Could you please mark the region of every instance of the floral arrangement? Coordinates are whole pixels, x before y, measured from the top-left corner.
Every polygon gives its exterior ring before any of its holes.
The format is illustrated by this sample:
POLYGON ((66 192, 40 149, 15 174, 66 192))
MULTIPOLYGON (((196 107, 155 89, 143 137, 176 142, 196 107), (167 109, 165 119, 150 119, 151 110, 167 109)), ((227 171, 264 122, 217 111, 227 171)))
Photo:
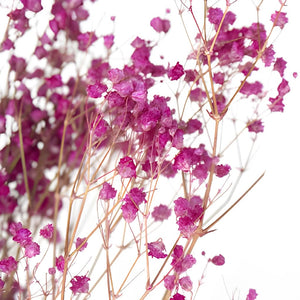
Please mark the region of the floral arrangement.
MULTIPOLYGON (((288 20, 285 10, 286 1, 279 1, 265 24, 258 18, 263 0, 257 5, 258 19, 242 26, 235 25, 238 17, 231 9, 240 1, 221 1, 220 7, 205 0, 201 2, 202 7, 195 8, 193 1, 176 1, 179 16, 177 20, 188 18, 196 30, 195 35, 186 27, 190 44, 185 45, 186 61, 168 62, 168 53, 160 57, 155 54, 161 43, 172 29, 170 20, 171 10, 167 9, 165 17, 153 16, 149 24, 157 39, 148 41, 147 36, 138 36, 130 42, 131 54, 120 63, 113 57, 121 49, 113 30, 110 34, 83 29, 97 0, 56 0, 43 3, 39 0, 20 0, 1 6, 6 13, 7 25, 0 46, 3 67, 1 71, 0 134, 0 216, 1 220, 0 245, 0 299, 96 299, 100 293, 103 299, 196 299, 205 275, 193 279, 188 272, 200 261, 204 262, 205 269, 224 266, 225 258, 222 254, 208 255, 196 247, 204 236, 213 233, 215 226, 262 178, 263 174, 248 182, 248 186, 241 195, 236 195, 236 189, 249 166, 255 144, 264 130, 264 120, 269 113, 284 112, 284 97, 291 90, 285 76, 286 60, 277 56, 270 38, 274 33, 283 29, 288 20), (276 93, 267 91, 262 74, 267 71, 276 73, 276 93), (34 45, 33 52, 27 57, 22 56, 22 44, 34 45), (244 159, 233 150, 242 143, 247 145, 244 159), (39 25, 43 20, 46 26, 39 25)), ((250 286, 246 300, 254 300, 258 296, 256 290, 250 286)), ((111 16, 109 22, 118 27, 117 17, 111 16)))

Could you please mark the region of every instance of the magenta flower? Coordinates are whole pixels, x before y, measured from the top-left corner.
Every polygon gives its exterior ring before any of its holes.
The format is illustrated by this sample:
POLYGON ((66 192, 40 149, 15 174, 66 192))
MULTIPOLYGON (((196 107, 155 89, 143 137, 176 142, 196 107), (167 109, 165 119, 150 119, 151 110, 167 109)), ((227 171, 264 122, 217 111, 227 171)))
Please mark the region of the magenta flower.
POLYGON ((258 94, 262 93, 263 86, 259 81, 255 81, 257 82, 251 83, 245 82, 243 86, 239 92, 247 96, 254 95, 260 95, 258 94))
POLYGON ((283 29, 285 24, 288 22, 288 17, 287 19, 286 14, 285 12, 281 12, 275 11, 276 12, 271 15, 271 21, 274 22, 274 25, 280 27, 280 29, 283 29))
POLYGON ((182 295, 178 293, 176 293, 177 294, 174 294, 172 298, 169 299, 171 300, 185 300, 185 296, 182 295))
POLYGON ((274 64, 274 65, 273 69, 278 72, 279 72, 280 76, 283 77, 284 75, 284 70, 286 69, 286 65, 287 63, 284 59, 280 57, 281 58, 277 58, 274 64))
POLYGON ((168 72, 168 76, 173 82, 173 80, 177 80, 184 75, 184 70, 182 65, 177 62, 176 65, 171 68, 170 69, 168 72))
POLYGON ((166 249, 165 250, 165 246, 161 239, 158 239, 160 240, 154 242, 148 243, 148 251, 149 249, 148 255, 159 259, 160 258, 164 258, 168 255, 164 253, 166 249))
POLYGON ((122 178, 129 178, 136 177, 136 167, 134 163, 132 158, 128 156, 124 157, 125 158, 120 159, 117 169, 119 173, 122 178))
POLYGON ((40 254, 40 248, 39 244, 38 244, 35 242, 30 241, 29 243, 25 245, 25 256, 29 258, 31 258, 35 256, 40 254))
POLYGON ((88 293, 89 287, 89 283, 87 282, 91 279, 86 276, 75 276, 75 277, 70 280, 72 281, 70 281, 72 285, 70 288, 74 295, 75 295, 78 293, 88 293))
POLYGON ((260 120, 255 120, 251 122, 250 121, 247 127, 249 132, 253 132, 257 133, 262 132, 264 131, 264 127, 262 121, 260 120))
POLYGON ((89 85, 87 88, 87 93, 89 97, 94 98, 100 98, 103 93, 107 91, 107 86, 101 83, 95 83, 97 84, 89 85))
POLYGON ((193 286, 193 284, 189 276, 183 276, 185 277, 181 277, 179 280, 179 283, 182 289, 187 291, 191 291, 193 286))
POLYGON ((164 284, 165 288, 169 290, 173 290, 173 289, 175 286, 175 282, 176 276, 174 275, 167 275, 164 279, 164 284))
POLYGON ((8 274, 16 270, 18 262, 13 258, 15 257, 10 256, 10 257, 0 260, 0 271, 5 273, 8 274))
POLYGON ((255 289, 249 289, 249 292, 247 296, 246 300, 255 300, 257 295, 259 294, 257 294, 255 289))
POLYGON ((106 200, 107 200, 111 199, 115 197, 117 192, 116 189, 113 188, 112 185, 106 182, 104 182, 102 186, 102 188, 99 193, 99 199, 106 200))
MULTIPOLYGON (((76 240, 75 245, 77 249, 86 239, 87 238, 82 238, 78 237, 76 240)), ((86 241, 79 250, 79 251, 83 251, 87 246, 88 245, 87 241, 86 241)))
POLYGON ((49 240, 51 240, 53 235, 54 228, 52 224, 48 224, 46 225, 41 229, 40 230, 40 235, 49 240))
POLYGON ((62 272, 64 271, 64 267, 65 261, 63 256, 61 254, 60 256, 56 258, 56 264, 55 262, 56 267, 58 270, 58 271, 62 272))
POLYGON ((162 19, 158 17, 151 19, 150 25, 154 28, 153 29, 156 31, 160 33, 161 32, 167 33, 169 31, 170 27, 170 21, 165 19, 162 19))
POLYGON ((42 10, 43 8, 41 4, 41 0, 21 0, 21 1, 24 6, 24 8, 25 8, 31 11, 36 13, 42 10))
POLYGON ((225 165, 219 164, 221 165, 216 165, 215 168, 214 174, 215 173, 217 177, 222 177, 226 176, 230 172, 231 168, 229 165, 225 165))
POLYGON ((161 204, 160 205, 153 208, 152 214, 151 214, 155 221, 162 221, 166 220, 170 217, 171 213, 172 210, 165 205, 161 204))
POLYGON ((214 265, 219 266, 224 265, 225 263, 225 258, 220 254, 216 256, 215 256, 210 260, 214 265))
POLYGON ((104 38, 104 44, 107 49, 109 49, 113 46, 114 42, 114 35, 112 34, 108 35, 106 35, 102 38, 104 38))

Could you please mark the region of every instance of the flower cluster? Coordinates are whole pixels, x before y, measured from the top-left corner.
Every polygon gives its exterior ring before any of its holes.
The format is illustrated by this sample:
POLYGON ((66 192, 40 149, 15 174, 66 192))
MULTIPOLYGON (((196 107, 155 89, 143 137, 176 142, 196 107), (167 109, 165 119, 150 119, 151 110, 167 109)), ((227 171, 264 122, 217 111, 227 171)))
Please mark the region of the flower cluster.
MULTIPOLYGON (((90 18, 89 8, 96 0, 53 0, 48 13, 48 27, 38 34, 31 56, 21 55, 17 49, 20 41, 35 29, 34 25, 45 5, 39 0, 21 0, 7 12, 8 26, 0 46, 0 55, 7 56, 7 85, 1 93, 0 114, 0 135, 6 138, 0 145, 0 216, 1 220, 0 249, 4 253, 0 262, 0 297, 11 300, 17 292, 22 297, 28 297, 31 283, 39 286, 45 296, 57 292, 56 285, 60 287, 58 293, 89 293, 89 281, 94 282, 89 272, 70 277, 78 255, 88 247, 90 238, 99 230, 102 240, 98 245, 106 254, 106 265, 103 272, 107 272, 108 282, 112 283, 111 265, 117 261, 120 253, 113 258, 109 252, 113 238, 123 220, 122 239, 117 247, 122 250, 135 249, 137 262, 141 255, 164 261, 163 267, 171 257, 170 269, 161 280, 173 300, 185 298, 184 293, 193 293, 193 281, 186 273, 197 261, 191 253, 201 231, 205 235, 202 222, 208 208, 214 201, 211 190, 216 176, 216 185, 229 179, 235 169, 219 151, 218 125, 227 117, 233 103, 254 103, 253 108, 242 122, 249 136, 264 132, 264 124, 258 108, 262 107, 272 112, 283 112, 285 95, 291 90, 285 77, 286 61, 281 57, 277 57, 264 25, 256 22, 240 28, 235 25, 237 16, 229 10, 224 11, 217 7, 206 7, 207 22, 211 27, 211 35, 197 32, 192 52, 187 56, 187 62, 156 60, 154 50, 160 43, 137 35, 131 42, 131 54, 127 62, 116 67, 111 54, 117 51, 115 33, 99 33, 95 30, 87 31, 84 22, 90 18), (35 277, 39 263, 31 270, 27 265, 42 252, 42 242, 53 248, 51 264, 46 266, 51 279, 43 284, 35 277), (84 213, 93 191, 98 193, 96 204, 97 219, 93 224, 96 228, 78 237, 79 229, 84 231, 84 213), (279 78, 276 95, 268 98, 263 82, 254 76, 258 71, 269 67, 279 78), (151 240, 148 226, 152 226, 149 215, 156 224, 172 223, 172 236, 180 236, 175 245, 169 245, 164 239, 163 225, 158 227, 160 236, 151 240), (169 194, 168 186, 160 186, 160 177, 178 183, 179 177, 181 189, 175 198, 156 197, 158 191, 165 188, 169 194), (18 271, 22 258, 26 261, 28 282, 18 282, 18 271), (172 87, 178 84, 180 92, 166 94, 158 87, 163 84, 172 87), (211 123, 214 137, 209 136, 211 123), (187 113, 189 104, 193 113, 187 113), (179 240, 186 243, 184 247, 179 244, 179 240), (127 228, 131 237, 128 242, 127 228)), ((155 17, 148 24, 160 40, 171 30, 171 21, 165 18, 155 17)), ((288 20, 282 6, 269 17, 275 29, 283 29, 288 20)), ((208 261, 219 267, 226 262, 221 253, 208 261)), ((251 288, 246 300, 254 300, 258 294, 251 288)), ((119 294, 129 276, 125 276, 119 294)), ((145 293, 156 286, 154 281, 145 293)), ((151 270, 147 264, 147 278, 151 270)), ((155 280, 162 274, 159 269, 155 280)), ((193 13, 192 0, 189 12, 193 13)), ((115 17, 111 17, 109 22, 115 22, 115 17)))

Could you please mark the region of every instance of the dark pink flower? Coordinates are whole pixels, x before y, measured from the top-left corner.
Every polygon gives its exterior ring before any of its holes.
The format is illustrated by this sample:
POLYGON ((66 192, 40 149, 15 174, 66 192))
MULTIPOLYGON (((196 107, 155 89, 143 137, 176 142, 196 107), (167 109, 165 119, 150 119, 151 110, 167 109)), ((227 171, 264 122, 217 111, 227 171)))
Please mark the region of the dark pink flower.
POLYGON ((58 270, 58 271, 62 272, 64 271, 64 267, 65 261, 63 256, 61 254, 60 256, 56 258, 56 264, 55 262, 56 267, 58 270))
POLYGON ((108 87, 104 84, 100 83, 95 83, 97 84, 89 85, 87 88, 87 93, 89 97, 94 98, 100 98, 103 93, 106 92, 107 88, 108 87))
POLYGON ((107 49, 109 49, 113 46, 114 42, 114 35, 112 34, 108 34, 110 35, 106 35, 102 38, 104 38, 104 44, 107 49))
POLYGON ((50 77, 46 78, 45 79, 45 80, 47 84, 48 87, 51 88, 61 87, 63 85, 62 78, 60 74, 57 74, 50 77))
POLYGON ((91 279, 86 276, 75 276, 75 277, 70 280, 72 281, 70 281, 72 285, 70 288, 74 295, 78 293, 88 293, 89 287, 89 283, 87 282, 91 279))
POLYGON ((169 290, 173 290, 173 289, 175 286, 175 282, 176 276, 174 275, 167 275, 164 279, 164 284, 165 288, 169 290))
POLYGON ((135 220, 135 219, 137 215, 138 209, 136 205, 132 202, 126 202, 126 203, 122 205, 121 209, 122 211, 122 215, 126 222, 129 223, 130 223, 135 220))
POLYGON ((186 271, 193 266, 196 262, 196 260, 192 255, 188 254, 184 257, 183 248, 181 245, 176 245, 171 256, 173 257, 171 264, 174 268, 175 271, 180 274, 186 271))
POLYGON ((31 242, 31 231, 25 228, 20 228, 22 229, 19 229, 15 235, 14 234, 13 240, 20 244, 22 246, 24 246, 30 242, 31 242))
POLYGON ((213 81, 216 83, 223 85, 225 77, 224 73, 220 72, 218 72, 214 74, 213 77, 213 81))
POLYGON ((282 12, 274 11, 276 12, 271 15, 271 21, 274 22, 274 26, 277 26, 281 28, 282 30, 284 26, 288 21, 288 18, 286 17, 286 13, 282 12))
POLYGON ((189 276, 183 276, 185 277, 181 277, 179 280, 179 283, 182 289, 187 291, 191 291, 193 286, 193 284, 189 276))
POLYGON ((187 123, 187 127, 185 129, 185 133, 190 134, 195 133, 193 132, 198 132, 199 134, 203 133, 202 124, 198 119, 190 119, 187 123))
POLYGON ((217 177, 222 177, 226 176, 230 172, 231 168, 229 165, 225 165, 219 164, 221 165, 216 165, 215 168, 214 174, 215 173, 217 177))
POLYGON ((223 15, 223 11, 219 8, 212 8, 212 7, 208 9, 208 19, 211 24, 219 25, 222 19, 223 15))
POLYGON ((41 4, 41 0, 21 0, 21 1, 24 6, 24 8, 25 8, 31 11, 36 13, 42 10, 43 8, 41 4))
POLYGON ((152 214, 151 214, 155 221, 163 221, 169 218, 171 214, 171 210, 168 206, 161 204, 158 206, 154 207, 152 214))
POLYGON ((0 271, 5 273, 8 274, 16 270, 18 262, 11 256, 10 257, 0 260, 0 271))
POLYGON ((170 69, 168 72, 168 76, 173 82, 173 80, 177 80, 184 75, 184 69, 182 65, 177 62, 176 65, 171 68, 170 69))
POLYGON ((225 259, 220 253, 218 256, 214 256, 210 261, 215 265, 220 266, 225 264, 225 259))
POLYGON ((113 188, 112 185, 106 182, 104 182, 102 186, 102 188, 99 193, 99 199, 106 200, 107 200, 111 199, 115 197, 117 192, 116 189, 113 188))
POLYGON ((131 157, 125 156, 127 157, 122 158, 119 163, 117 167, 117 169, 119 173, 122 178, 129 178, 136 177, 136 167, 131 157))
POLYGON ((94 32, 88 32, 80 34, 79 34, 77 38, 79 45, 79 50, 84 51, 86 51, 92 43, 94 43, 97 39, 97 38, 94 32))
POLYGON ((257 133, 262 132, 264 131, 264 127, 262 121, 260 120, 255 120, 250 122, 249 122, 247 126, 249 132, 253 132, 257 133))
POLYGON ((172 298, 169 299, 171 300, 185 300, 185 296, 182 295, 178 293, 176 293, 177 294, 174 294, 172 298))
POLYGON ((153 29, 156 31, 160 33, 161 32, 167 33, 169 31, 170 27, 170 21, 165 19, 162 19, 158 17, 151 19, 150 25, 154 28, 153 29))
POLYGON ((287 62, 282 58, 277 58, 274 64, 273 70, 274 68, 274 70, 279 72, 280 76, 283 77, 284 75, 284 71, 286 67, 287 62))
POLYGON ((4 287, 5 283, 0 277, 0 292, 4 287))
POLYGON ((249 292, 247 296, 246 300, 255 300, 257 295, 259 294, 257 294, 255 289, 249 289, 249 292))
POLYGON ((40 248, 39 244, 38 244, 35 242, 30 241, 30 242, 25 245, 25 256, 29 258, 31 258, 35 256, 40 254, 40 248))
POLYGON ((44 226, 40 231, 40 235, 49 240, 51 240, 53 235, 54 228, 52 224, 48 224, 44 226))
POLYGON ((260 95, 258 94, 262 93, 263 86, 259 81, 255 81, 257 82, 251 83, 245 82, 243 86, 239 92, 247 96, 254 95, 260 95))
POLYGON ((264 63, 266 67, 271 65, 271 64, 274 60, 275 51, 273 49, 273 45, 270 45, 270 46, 266 48, 262 56, 262 60, 264 63))
POLYGON ((168 255, 165 253, 164 252, 166 251, 165 246, 161 239, 158 240, 154 242, 148 243, 148 251, 149 249, 148 255, 159 259, 160 258, 164 258, 168 255))
MULTIPOLYGON (((86 239, 87 238, 82 238, 78 237, 76 240, 75 245, 77 249, 86 239)), ((79 251, 83 251, 87 246, 88 245, 87 241, 86 241, 79 250, 79 251)))

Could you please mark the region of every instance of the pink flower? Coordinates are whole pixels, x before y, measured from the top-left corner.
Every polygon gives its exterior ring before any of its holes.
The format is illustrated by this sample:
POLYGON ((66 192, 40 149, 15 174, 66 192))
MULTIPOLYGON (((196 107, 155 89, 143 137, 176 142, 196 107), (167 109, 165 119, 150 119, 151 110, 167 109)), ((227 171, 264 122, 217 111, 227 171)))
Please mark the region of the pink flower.
POLYGON ((102 38, 104 38, 104 44, 107 49, 109 49, 113 46, 114 42, 114 35, 112 34, 108 34, 110 35, 106 35, 102 38))
POLYGON ((249 289, 249 292, 247 296, 246 300, 255 300, 257 295, 259 294, 257 294, 255 289, 249 289))
POLYGON ((168 72, 168 76, 173 82, 173 80, 177 80, 184 75, 184 70, 182 65, 177 62, 176 65, 171 68, 168 72))
POLYGON ((93 85, 88 85, 87 89, 87 93, 89 97, 94 98, 100 98, 103 93, 106 92, 107 88, 107 86, 101 83, 97 83, 93 85))
POLYGON ((173 289, 175 286, 175 282, 176 276, 174 275, 167 275, 164 279, 164 284, 165 288, 169 290, 173 290, 173 289))
POLYGON ((243 86, 239 92, 247 96, 254 95, 260 95, 258 94, 262 93, 263 86, 259 81, 255 81, 257 82, 251 83, 245 82, 243 86))
MULTIPOLYGON (((82 238, 78 237, 76 240, 75 245, 77 249, 86 239, 87 238, 82 238)), ((83 251, 87 246, 88 244, 86 241, 79 250, 79 251, 83 251)))
POLYGON ((168 206, 161 204, 158 206, 154 207, 152 214, 151 214, 155 221, 163 221, 169 218, 171 214, 171 210, 168 206))
POLYGON ((219 164, 221 165, 216 165, 215 167, 215 171, 214 171, 217 177, 223 177, 225 176, 230 172, 231 168, 229 165, 225 165, 219 164))
POLYGON ((52 224, 48 224, 44 226, 40 231, 40 235, 49 240, 51 240, 53 235, 54 228, 52 224))
POLYGON ((185 277, 181 277, 179 280, 179 283, 182 289, 187 291, 191 291, 193 286, 193 284, 189 276, 183 276, 185 277))
POLYGON ((32 242, 29 242, 29 243, 25 245, 25 256, 29 258, 31 258, 35 256, 40 254, 40 247, 38 243, 30 241, 32 242))
POLYGON ((75 277, 70 280, 72 281, 70 281, 72 285, 70 288, 74 295, 78 293, 88 293, 89 287, 89 283, 87 282, 91 279, 86 276, 75 276, 75 277))
POLYGON ((158 239, 160 240, 154 242, 148 243, 148 251, 149 249, 148 255, 159 259, 160 258, 164 258, 168 255, 164 253, 166 249, 165 250, 165 246, 161 239, 158 239))
POLYGON ((10 257, 0 260, 0 271, 5 273, 8 274, 16 270, 18 262, 11 256, 10 257))
POLYGON ((281 77, 285 76, 284 75, 284 71, 286 67, 287 62, 282 58, 280 57, 281 58, 277 58, 274 64, 273 70, 278 71, 281 77))
POLYGON ((111 199, 115 197, 117 192, 109 183, 105 182, 104 182, 102 186, 102 188, 99 193, 99 199, 106 200, 107 200, 111 199))
POLYGON ((64 267, 65 261, 63 256, 61 254, 60 256, 56 258, 56 262, 55 264, 58 270, 58 271, 62 272, 64 271, 64 267))
POLYGON ((215 256, 210 260, 214 265, 219 266, 224 265, 225 263, 225 258, 220 254, 217 256, 215 256))
POLYGON ((264 127, 262 121, 260 120, 255 120, 253 121, 248 123, 247 127, 249 132, 253 132, 257 133, 262 132, 264 131, 264 127))
POLYGON ((127 156, 123 158, 121 158, 119 163, 117 167, 117 169, 119 173, 122 178, 129 178, 136 177, 136 167, 133 161, 133 159, 127 156))
POLYGON ((153 29, 156 31, 160 33, 161 32, 167 33, 169 31, 170 27, 170 21, 165 19, 162 19, 158 17, 151 19, 150 25, 154 28, 153 29))
POLYGON ((79 45, 79 50, 86 51, 92 43, 94 43, 97 39, 97 38, 94 32, 86 32, 81 34, 77 37, 79 45))
POLYGON ((286 17, 286 13, 282 12, 274 11, 276 12, 271 15, 271 21, 274 22, 274 26, 277 26, 281 28, 282 30, 284 26, 288 21, 288 18, 286 17))
POLYGON ((174 294, 172 298, 169 299, 171 300, 185 300, 185 296, 182 295, 178 293, 176 293, 177 294, 174 294))

